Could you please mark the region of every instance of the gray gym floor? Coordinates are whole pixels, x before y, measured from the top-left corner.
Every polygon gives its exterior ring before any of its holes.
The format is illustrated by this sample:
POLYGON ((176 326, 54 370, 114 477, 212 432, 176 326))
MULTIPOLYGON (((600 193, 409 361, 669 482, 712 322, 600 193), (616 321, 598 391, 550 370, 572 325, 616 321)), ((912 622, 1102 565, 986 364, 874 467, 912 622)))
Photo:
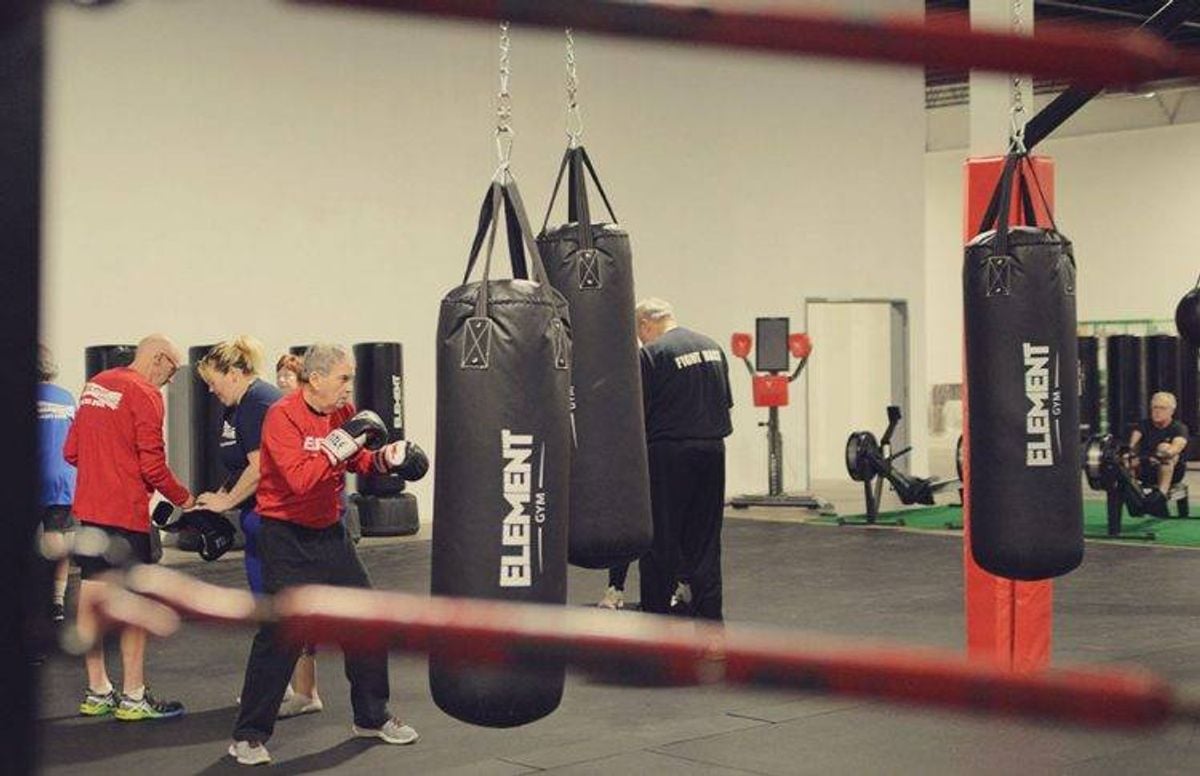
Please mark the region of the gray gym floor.
MULTIPOLYGON (((494 730, 465 725, 440 712, 429 697, 423 659, 392 657, 393 709, 422 733, 415 746, 395 747, 350 739, 348 690, 337 654, 319 657, 324 713, 280 722, 270 746, 276 772, 523 774, 711 773, 812 774, 1049 774, 1197 773, 1200 769, 1200 741, 1195 724, 1182 724, 1147 734, 1101 732, 1041 723, 1025 723, 784 692, 731 690, 722 687, 638 688, 600 684, 570 675, 561 708, 544 720, 518 729, 494 730)), ((753 520, 753 512, 731 514, 724 531, 727 618, 732 622, 765 623, 960 649, 963 640, 961 540, 958 536, 804 524, 777 513, 753 520)), ((251 634, 189 626, 172 639, 151 644, 147 670, 153 692, 186 702, 189 714, 176 721, 131 724, 75 717, 84 675, 79 661, 56 658, 46 665, 43 684, 43 766, 45 773, 133 773, 161 775, 240 771, 225 754, 251 634)), ((1180 684, 1200 683, 1200 552, 1090 543, 1084 567, 1055 584, 1055 662, 1139 663, 1180 684)), ((429 584, 430 544, 422 540, 370 543, 360 549, 378 587, 423 593, 429 584)), ((187 570, 212 583, 243 586, 241 560, 230 558, 216 563, 188 565, 187 570)), ((605 587, 604 573, 571 569, 570 598, 577 605, 593 603, 605 587)))

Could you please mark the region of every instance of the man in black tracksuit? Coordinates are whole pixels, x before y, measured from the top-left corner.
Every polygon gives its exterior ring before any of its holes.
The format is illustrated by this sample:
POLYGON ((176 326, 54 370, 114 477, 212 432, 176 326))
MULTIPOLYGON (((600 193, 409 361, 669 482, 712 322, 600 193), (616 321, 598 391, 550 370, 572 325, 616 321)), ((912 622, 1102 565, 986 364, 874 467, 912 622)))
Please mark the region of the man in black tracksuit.
POLYGON ((732 402, 726 357, 720 346, 708 337, 677 325, 670 304, 660 299, 646 299, 636 307, 638 338, 642 342, 641 365, 649 459, 654 538, 651 550, 639 563, 642 610, 650 612, 685 611, 697 617, 722 620, 721 532, 723 517, 725 469, 724 438, 732 432, 730 409, 732 402))

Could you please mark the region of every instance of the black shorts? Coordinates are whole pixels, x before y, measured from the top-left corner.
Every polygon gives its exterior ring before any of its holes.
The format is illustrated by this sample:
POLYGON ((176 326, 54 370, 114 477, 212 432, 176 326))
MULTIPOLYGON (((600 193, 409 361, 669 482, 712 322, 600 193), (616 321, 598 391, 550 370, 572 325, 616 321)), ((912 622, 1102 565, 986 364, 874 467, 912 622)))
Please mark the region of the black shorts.
POLYGON ((90 579, 110 570, 124 568, 135 563, 143 563, 148 564, 156 562, 148 533, 136 532, 110 526, 86 523, 81 521, 81 529, 96 529, 107 534, 109 541, 109 549, 101 557, 91 553, 87 555, 75 555, 74 560, 80 569, 81 579, 90 579))
POLYGON ((59 532, 65 532, 75 530, 75 521, 70 512, 70 505, 49 505, 41 508, 40 523, 44 531, 59 532))
MULTIPOLYGON (((1139 482, 1145 487, 1157 487, 1161 463, 1155 455, 1140 455, 1139 482)), ((1187 471, 1186 460, 1181 456, 1172 473, 1171 486, 1176 485, 1182 481, 1187 471)))

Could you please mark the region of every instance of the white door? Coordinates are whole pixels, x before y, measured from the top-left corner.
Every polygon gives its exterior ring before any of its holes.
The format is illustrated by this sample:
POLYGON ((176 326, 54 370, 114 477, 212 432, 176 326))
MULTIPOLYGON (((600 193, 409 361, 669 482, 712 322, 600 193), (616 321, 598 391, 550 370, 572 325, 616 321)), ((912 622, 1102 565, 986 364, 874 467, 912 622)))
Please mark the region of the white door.
MULTIPOLYGON (((808 425, 810 473, 811 480, 848 480, 844 455, 846 439, 852 431, 869 430, 879 437, 887 426, 886 406, 902 402, 893 400, 893 304, 888 302, 812 302, 807 305, 807 330, 814 341, 814 356, 808 367, 808 425)), ((901 444, 903 437, 897 435, 896 442, 901 444)), ((911 419, 905 417, 901 429, 911 419)))

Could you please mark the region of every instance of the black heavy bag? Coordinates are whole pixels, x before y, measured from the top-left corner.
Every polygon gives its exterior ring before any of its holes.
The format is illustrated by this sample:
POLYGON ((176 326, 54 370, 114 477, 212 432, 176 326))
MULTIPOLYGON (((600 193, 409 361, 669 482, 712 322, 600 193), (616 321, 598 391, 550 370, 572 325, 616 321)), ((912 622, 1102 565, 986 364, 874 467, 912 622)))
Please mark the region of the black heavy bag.
POLYGON ((1189 441, 1189 450, 1200 450, 1200 441, 1196 441, 1200 432, 1200 396, 1198 396, 1198 377, 1200 377, 1200 353, 1195 347, 1182 340, 1180 350, 1180 386, 1178 400, 1179 409, 1176 417, 1188 427, 1193 441, 1189 441))
MULTIPOLYGON (((438 325, 436 447, 431 592, 436 595, 562 605, 566 602, 567 541, 572 443, 569 400, 571 349, 570 320, 565 299, 549 284, 514 181, 507 177, 503 184, 494 182, 484 200, 463 283, 442 298, 438 325), (490 274, 491 255, 502 208, 508 228, 513 280, 492 280, 490 274), (488 239, 481 282, 468 282, 486 235, 488 239), (525 262, 522 245, 529 246, 529 263, 525 262)), ((492 727, 512 727, 542 718, 558 707, 564 684, 565 665, 551 658, 521 667, 490 668, 474 666, 462 659, 463 645, 432 646, 428 657, 432 696, 440 709, 462 721, 492 727)))
POLYGON ((573 348, 572 393, 576 449, 572 469, 568 562, 587 568, 606 568, 636 559, 649 549, 653 537, 640 368, 636 336, 634 285, 629 234, 620 227, 583 146, 566 150, 537 244, 551 284, 566 298, 570 309, 573 348), (546 229, 565 171, 569 171, 568 224, 546 229), (613 223, 591 223, 585 168, 604 202, 613 223))
POLYGON ((1099 339, 1095 336, 1080 336, 1078 340, 1081 440, 1085 440, 1100 433, 1100 405, 1099 339))
POLYGON ((1200 280, 1198 285, 1183 296, 1177 305, 1175 313, 1175 321, 1179 335, 1184 341, 1193 347, 1200 347, 1200 280))
POLYGON ((191 365, 192 390, 189 417, 191 476, 190 489, 195 493, 218 490, 226 481, 229 475, 221 460, 220 443, 225 430, 225 409, 217 397, 212 393, 196 367, 213 346, 205 345, 188 348, 188 358, 191 365))
POLYGON ((1174 336, 1161 334, 1145 337, 1146 383, 1146 396, 1152 396, 1155 392, 1165 391, 1177 396, 1180 389, 1179 369, 1180 365, 1180 339, 1174 336))
POLYGON ((1010 226, 1010 208, 1014 183, 1019 177, 1027 224, 1037 223, 1023 168, 1028 163, 1023 155, 1009 155, 978 236, 966 246, 963 276, 966 354, 971 549, 976 562, 988 572, 1011 579, 1038 580, 1066 574, 1081 563, 1083 552, 1083 518, 1080 463, 1075 284, 1075 265, 1070 242, 1053 227, 1010 226))
MULTIPOLYGON (((355 405, 360 409, 370 409, 379 414, 389 428, 388 441, 405 439, 403 347, 399 342, 370 342, 354 344, 353 352, 356 365, 355 388, 355 405)), ((384 474, 361 474, 357 476, 357 492, 351 500, 361 534, 368 537, 410 535, 419 532, 419 517, 417 499, 410 493, 405 493, 406 481, 398 472, 384 474)))
MULTIPOLYGON (((368 409, 377 413, 388 427, 388 442, 404 439, 403 348, 399 342, 371 342, 354 344, 353 351, 355 366, 354 397, 355 405, 359 410, 368 409)), ((360 494, 375 496, 391 496, 404 492, 406 482, 396 474, 367 474, 358 476, 357 489, 360 494)))
POLYGON ((1121 440, 1127 442, 1131 430, 1145 414, 1147 402, 1144 388, 1143 373, 1144 357, 1143 338, 1135 335, 1122 334, 1108 336, 1106 343, 1106 375, 1108 431, 1121 440))
POLYGON ((85 378, 89 380, 97 374, 111 368, 126 366, 132 363, 136 352, 136 345, 98 345, 85 347, 85 378))

